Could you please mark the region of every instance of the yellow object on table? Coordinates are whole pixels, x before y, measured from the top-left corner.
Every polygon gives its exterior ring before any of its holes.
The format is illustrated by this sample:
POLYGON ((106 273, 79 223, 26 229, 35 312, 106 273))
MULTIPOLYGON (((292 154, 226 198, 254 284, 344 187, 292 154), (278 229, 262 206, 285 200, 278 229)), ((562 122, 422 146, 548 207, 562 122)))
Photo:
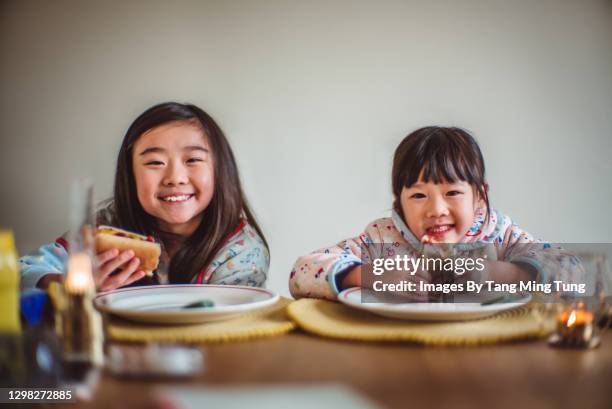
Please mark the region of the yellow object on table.
POLYGON ((544 323, 536 318, 532 313, 530 305, 502 312, 491 317, 469 321, 439 322, 423 322, 398 320, 381 317, 368 312, 354 309, 337 302, 314 299, 301 299, 288 306, 288 315, 304 330, 322 336, 341 339, 365 341, 407 341, 430 345, 469 345, 488 344, 544 336, 554 329, 554 322, 544 323))
POLYGON ((5 230, 0 230, 0 333, 9 334, 21 334, 21 326, 19 314, 19 293, 20 295, 19 282, 20 278, 16 251, 12 232, 5 230))
POLYGON ((106 334, 109 339, 117 341, 148 342, 179 342, 194 343, 239 341, 285 334, 295 328, 295 324, 288 318, 286 310, 291 300, 281 297, 278 302, 261 310, 245 314, 231 320, 198 324, 164 326, 132 322, 111 316, 107 323, 106 334))

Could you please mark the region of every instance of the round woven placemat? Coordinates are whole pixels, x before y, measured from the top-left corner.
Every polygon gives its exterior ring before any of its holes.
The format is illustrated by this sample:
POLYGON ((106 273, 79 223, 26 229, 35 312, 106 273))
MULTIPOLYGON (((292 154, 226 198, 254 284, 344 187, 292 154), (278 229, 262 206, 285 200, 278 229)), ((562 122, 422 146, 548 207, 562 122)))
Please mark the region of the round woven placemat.
POLYGON ((110 339, 118 341, 147 342, 175 342, 196 343, 217 342, 240 341, 279 335, 289 332, 297 326, 287 317, 287 307, 292 301, 282 297, 277 303, 258 311, 245 314, 231 320, 198 324, 182 325, 161 325, 141 324, 111 317, 107 322, 106 333, 110 339))
POLYGON ((477 320, 446 322, 424 322, 397 320, 381 317, 365 311, 354 309, 337 302, 313 299, 301 299, 290 304, 287 310, 290 317, 304 330, 322 336, 349 340, 372 341, 407 341, 431 345, 471 345, 488 344, 544 336, 552 331, 552 323, 538 318, 539 314, 534 313, 535 306, 529 305, 499 313, 493 316, 477 320))

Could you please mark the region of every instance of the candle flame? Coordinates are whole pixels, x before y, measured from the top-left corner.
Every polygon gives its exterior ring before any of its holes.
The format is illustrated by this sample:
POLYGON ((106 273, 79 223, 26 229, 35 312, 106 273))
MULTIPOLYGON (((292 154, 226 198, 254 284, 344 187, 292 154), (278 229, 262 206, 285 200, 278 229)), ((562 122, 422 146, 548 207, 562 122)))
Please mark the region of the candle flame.
POLYGON ((569 327, 570 327, 575 323, 576 319, 576 312, 572 310, 568 318, 566 326, 569 327))
POLYGON ((81 252, 70 255, 68 263, 68 270, 65 283, 66 291, 73 293, 83 293, 94 286, 92 272, 92 265, 91 258, 87 253, 81 252))

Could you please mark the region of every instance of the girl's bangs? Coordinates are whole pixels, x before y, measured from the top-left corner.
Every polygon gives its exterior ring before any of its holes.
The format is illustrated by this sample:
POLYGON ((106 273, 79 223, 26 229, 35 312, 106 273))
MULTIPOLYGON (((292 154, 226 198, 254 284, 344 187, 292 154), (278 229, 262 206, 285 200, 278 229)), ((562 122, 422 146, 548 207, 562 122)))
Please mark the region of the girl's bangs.
POLYGON ((463 181, 475 185, 483 183, 471 170, 467 163, 467 158, 458 151, 446 146, 447 149, 440 149, 438 146, 433 149, 427 149, 412 162, 405 175, 402 185, 409 188, 420 180, 426 183, 433 182, 434 184, 447 183, 455 183, 459 181, 463 181))

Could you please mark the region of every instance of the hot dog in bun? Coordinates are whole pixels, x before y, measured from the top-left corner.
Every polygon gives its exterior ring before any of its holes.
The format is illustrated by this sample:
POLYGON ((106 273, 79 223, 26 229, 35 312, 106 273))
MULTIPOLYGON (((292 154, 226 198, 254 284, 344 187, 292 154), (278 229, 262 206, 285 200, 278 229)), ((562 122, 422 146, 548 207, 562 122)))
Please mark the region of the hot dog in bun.
POLYGON ((130 250, 134 251, 135 257, 140 258, 140 269, 146 272, 149 277, 157 267, 161 253, 161 247, 152 236, 147 236, 141 235, 125 230, 110 226, 101 225, 97 227, 95 238, 96 252, 99 253, 117 248, 120 251, 130 250))

